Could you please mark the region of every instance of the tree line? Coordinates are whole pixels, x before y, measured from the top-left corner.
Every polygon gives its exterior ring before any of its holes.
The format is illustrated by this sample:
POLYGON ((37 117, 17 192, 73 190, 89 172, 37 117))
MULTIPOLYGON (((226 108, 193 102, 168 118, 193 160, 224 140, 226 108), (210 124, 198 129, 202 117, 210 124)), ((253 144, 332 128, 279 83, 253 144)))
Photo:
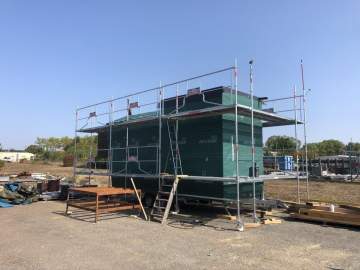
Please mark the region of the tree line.
MULTIPOLYGON (((320 156, 336 155, 347 154, 351 153, 354 154, 360 154, 360 142, 350 142, 346 144, 338 140, 332 139, 328 140, 324 140, 320 142, 307 144, 308 154, 308 159, 314 159, 320 156)), ((264 155, 275 155, 279 156, 286 155, 296 155, 296 148, 298 147, 299 150, 298 155, 303 156, 305 151, 305 147, 300 140, 296 140, 294 137, 284 136, 270 136, 267 140, 264 146, 264 155)))
MULTIPOLYGON (((54 161, 60 161, 64 159, 64 157, 70 157, 74 155, 75 139, 66 136, 63 137, 37 138, 34 144, 28 146, 25 150, 36 155, 36 159, 54 161)), ((314 159, 320 156, 329 155, 335 155, 348 154, 349 152, 360 153, 360 142, 352 142, 345 144, 338 140, 330 139, 315 143, 308 143, 308 155, 309 159, 314 159)), ((275 155, 279 156, 286 155, 296 155, 296 147, 298 146, 300 156, 304 155, 304 145, 293 137, 285 136, 270 136, 264 144, 264 156, 275 155)), ((84 160, 88 158, 90 150, 95 154, 97 150, 97 136, 85 136, 83 137, 76 137, 76 143, 78 160, 84 160)))
POLYGON ((90 151, 96 154, 97 148, 97 136, 92 136, 76 137, 76 139, 65 136, 57 138, 56 137, 44 138, 37 138, 34 144, 29 145, 25 150, 26 151, 35 154, 36 159, 40 160, 57 161, 62 161, 66 157, 70 158, 73 157, 75 148, 75 140, 76 142, 77 156, 78 160, 84 160, 88 158, 90 151))

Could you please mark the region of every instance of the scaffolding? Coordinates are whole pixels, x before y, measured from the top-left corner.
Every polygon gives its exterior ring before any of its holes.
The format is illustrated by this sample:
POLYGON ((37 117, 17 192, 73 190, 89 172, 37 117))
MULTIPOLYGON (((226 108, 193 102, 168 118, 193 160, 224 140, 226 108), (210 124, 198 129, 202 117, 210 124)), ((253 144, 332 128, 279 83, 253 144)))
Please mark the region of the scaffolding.
MULTIPOLYGON (((263 127, 294 125, 296 131, 299 124, 303 124, 306 131, 305 110, 305 89, 302 95, 297 95, 295 91, 292 97, 269 100, 262 100, 263 104, 269 104, 279 101, 294 100, 294 107, 287 111, 280 111, 276 112, 270 109, 255 109, 253 99, 253 61, 250 61, 250 92, 248 96, 252 101, 250 106, 239 104, 238 99, 238 69, 236 59, 234 65, 226 68, 175 82, 165 84, 161 83, 156 87, 126 95, 76 109, 75 130, 75 137, 78 138, 78 133, 91 133, 91 138, 98 139, 93 135, 103 130, 108 130, 108 148, 91 149, 90 153, 85 165, 78 162, 79 150, 75 139, 74 169, 74 178, 78 175, 88 175, 89 179, 94 176, 108 176, 108 186, 112 186, 112 177, 120 176, 126 179, 134 178, 157 178, 159 190, 164 179, 176 179, 189 181, 193 180, 200 181, 215 181, 236 183, 237 228, 243 231, 243 222, 241 218, 239 187, 241 183, 253 183, 253 214, 254 222, 258 221, 256 215, 256 208, 255 183, 272 178, 267 176, 256 176, 255 166, 254 118, 261 120, 263 127), (235 160, 235 176, 229 177, 187 175, 183 174, 179 149, 179 121, 184 121, 189 119, 200 118, 224 114, 231 114, 235 116, 234 127, 235 141, 233 145, 235 160), (251 117, 252 176, 239 176, 239 165, 238 116, 251 117), (153 145, 130 145, 129 127, 151 123, 157 124, 158 131, 157 140, 153 145), (161 161, 162 131, 165 127, 174 142, 174 147, 171 151, 174 170, 172 175, 164 174, 161 161), (231 90, 231 104, 226 105, 207 100, 205 94, 199 89, 208 89, 215 84, 226 86, 231 90), (122 126, 126 128, 125 147, 118 147, 112 144, 112 128, 122 126), (181 110, 186 104, 187 98, 194 95, 202 96, 202 102, 212 106, 186 111, 181 110), (144 160, 138 160, 139 152, 145 149, 154 153, 154 159, 144 160), (141 174, 132 174, 128 172, 128 162, 136 162, 141 174), (175 109, 171 111, 165 111, 164 102, 171 99, 175 99, 175 109), (113 170, 113 164, 118 162, 124 164, 124 169, 117 171, 113 170), (281 113, 290 111, 295 112, 295 117, 282 116, 281 113), (144 163, 150 164, 154 171, 149 171, 141 167, 144 163), (95 160, 95 152, 106 158, 95 160), (174 124, 173 136, 170 135, 170 124, 174 124), (300 110, 303 117, 299 120, 297 116, 300 110), (124 159, 115 159, 114 156, 124 156, 124 159), (298 107, 296 100, 300 100, 302 106, 298 107), (223 82, 231 79, 227 84, 223 82)), ((178 210, 178 196, 207 199, 228 200, 224 198, 211 198, 177 193, 175 189, 175 205, 178 210)), ((306 164, 307 195, 308 193, 308 172, 306 164)), ((298 170, 296 176, 299 188, 300 174, 298 170)), ((300 202, 300 192, 298 187, 297 196, 300 202)), ((299 167, 297 157, 297 169, 299 167)), ((298 135, 295 131, 296 140, 298 135)))

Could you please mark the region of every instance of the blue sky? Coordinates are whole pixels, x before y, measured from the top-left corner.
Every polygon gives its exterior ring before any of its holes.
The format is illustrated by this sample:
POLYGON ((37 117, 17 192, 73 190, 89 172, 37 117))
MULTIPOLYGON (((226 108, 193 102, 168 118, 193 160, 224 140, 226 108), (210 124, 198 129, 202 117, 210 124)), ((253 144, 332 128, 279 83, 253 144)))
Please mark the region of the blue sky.
MULTIPOLYGON (((308 103, 308 136, 310 141, 334 138, 346 142, 350 140, 360 141, 360 15, 360 1, 327 0, 216 1, 37 1, 2 0, 0 4, 0 70, 1 116, 0 141, 5 148, 23 148, 39 137, 73 135, 75 107, 159 85, 159 81, 168 82, 231 65, 237 56, 239 66, 239 82, 241 90, 248 91, 248 60, 255 59, 254 91, 257 96, 279 97, 289 95, 294 84, 300 87, 299 60, 304 59, 306 87, 312 89, 308 103)), ((274 134, 293 134, 293 128, 272 128, 265 131, 265 137, 274 134)))

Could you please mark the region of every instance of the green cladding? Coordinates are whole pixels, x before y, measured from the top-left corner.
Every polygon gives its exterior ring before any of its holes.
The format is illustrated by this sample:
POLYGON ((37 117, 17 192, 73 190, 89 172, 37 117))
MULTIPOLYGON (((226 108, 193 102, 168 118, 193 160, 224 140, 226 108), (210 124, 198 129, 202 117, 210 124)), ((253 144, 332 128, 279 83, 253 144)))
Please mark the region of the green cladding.
MULTIPOLYGON (((194 176, 214 176, 219 177, 236 176, 235 155, 235 114, 224 114, 197 118, 191 118, 179 121, 178 142, 182 165, 183 174, 194 176)), ((114 125, 112 129, 112 153, 113 157, 112 168, 112 173, 145 174, 143 173, 158 174, 156 163, 158 154, 157 147, 159 136, 159 124, 157 120, 146 124, 136 125, 130 125, 128 129, 129 160, 126 167, 126 127, 114 125)), ((218 105, 227 105, 234 104, 235 97, 229 88, 222 87, 214 89, 205 90, 202 95, 193 95, 185 99, 179 97, 179 112, 195 110, 218 105)), ((183 181, 179 187, 179 193, 193 195, 232 199, 236 197, 236 185, 229 183, 216 183, 197 181, 183 181)), ((251 117, 238 116, 239 164, 239 176, 250 176, 252 169, 251 130, 251 117)), ((174 169, 168 130, 175 129, 175 122, 163 120, 161 154, 161 173, 174 174, 174 169)), ((255 145, 255 160, 258 173, 263 174, 262 125, 261 120, 255 119, 254 123, 255 145)), ((164 101, 164 114, 174 112, 176 99, 172 98, 164 101)), ((238 92, 238 103, 249 106, 251 101, 248 95, 238 92)), ((152 189, 157 188, 157 181, 154 177, 155 184, 145 184, 148 180, 137 181, 139 188, 152 189)), ((251 197, 251 185, 242 184, 241 197, 246 198, 251 197)), ((99 145, 107 145, 109 134, 105 132, 99 132, 99 145)), ((123 179, 113 177, 113 185, 124 185, 123 179)), ((261 102, 254 97, 254 107, 261 110, 261 102)), ((257 196, 261 195, 262 183, 257 183, 257 196)))

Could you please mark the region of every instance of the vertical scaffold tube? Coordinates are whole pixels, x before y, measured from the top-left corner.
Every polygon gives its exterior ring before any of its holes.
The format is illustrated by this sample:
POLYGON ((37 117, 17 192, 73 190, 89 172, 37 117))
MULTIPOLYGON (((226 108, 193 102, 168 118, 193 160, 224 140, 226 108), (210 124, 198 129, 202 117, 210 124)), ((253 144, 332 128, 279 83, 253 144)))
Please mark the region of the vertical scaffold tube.
POLYGON ((244 229, 243 223, 241 219, 240 204, 240 196, 239 192, 240 187, 239 178, 239 153, 238 132, 238 76, 237 59, 235 59, 234 71, 235 87, 235 146, 234 148, 235 152, 236 172, 236 179, 237 199, 237 227, 239 231, 243 231, 244 229))
POLYGON ((112 134, 113 116, 113 103, 111 100, 110 104, 109 119, 109 138, 108 161, 108 187, 111 187, 112 185, 112 134))
POLYGON ((161 153, 162 135, 162 97, 163 93, 162 92, 162 84, 160 81, 159 90, 159 120, 159 132, 158 153, 158 188, 160 191, 161 181, 161 153))
MULTIPOLYGON (((124 187, 127 188, 127 178, 128 170, 129 152, 129 127, 128 123, 130 114, 130 101, 131 100, 127 99, 126 122, 127 120, 126 131, 126 146, 125 150, 126 154, 125 165, 125 180, 124 187)), ((126 195, 125 196, 126 198, 126 195)))
POLYGON ((77 138, 78 120, 78 109, 76 109, 75 114, 75 124, 74 141, 74 149, 73 166, 73 173, 74 181, 76 181, 77 162, 77 138))
POLYGON ((255 183, 256 178, 256 174, 255 155, 255 148, 254 127, 254 105, 253 84, 253 60, 249 60, 250 70, 250 75, 249 73, 250 79, 250 89, 251 109, 251 141, 252 161, 252 178, 253 198, 253 215, 254 223, 258 222, 257 221, 256 208, 256 181, 255 183))
MULTIPOLYGON (((177 179, 178 175, 178 170, 179 160, 180 154, 179 156, 178 138, 178 132, 179 126, 178 119, 176 119, 175 134, 175 146, 176 150, 175 159, 175 179, 177 179)), ((176 88, 176 115, 179 111, 178 100, 179 90, 179 86, 177 83, 176 88)), ((176 195, 175 200, 175 206, 176 212, 180 212, 179 211, 178 194, 177 189, 175 195, 176 195)))
POLYGON ((301 69, 302 87, 302 91, 303 111, 303 118, 304 116, 303 123, 304 145, 305 151, 305 160, 306 180, 306 184, 307 200, 310 200, 309 181, 309 173, 308 156, 307 137, 307 127, 306 108, 306 97, 304 79, 303 62, 301 59, 301 69))
POLYGON ((296 92, 296 86, 294 86, 294 99, 293 97, 294 102, 293 107, 294 105, 295 123, 295 130, 296 148, 296 167, 297 185, 297 202, 300 203, 300 187, 299 170, 299 156, 298 151, 299 153, 298 135, 297 126, 298 122, 297 117, 297 102, 296 97, 297 99, 296 92))

